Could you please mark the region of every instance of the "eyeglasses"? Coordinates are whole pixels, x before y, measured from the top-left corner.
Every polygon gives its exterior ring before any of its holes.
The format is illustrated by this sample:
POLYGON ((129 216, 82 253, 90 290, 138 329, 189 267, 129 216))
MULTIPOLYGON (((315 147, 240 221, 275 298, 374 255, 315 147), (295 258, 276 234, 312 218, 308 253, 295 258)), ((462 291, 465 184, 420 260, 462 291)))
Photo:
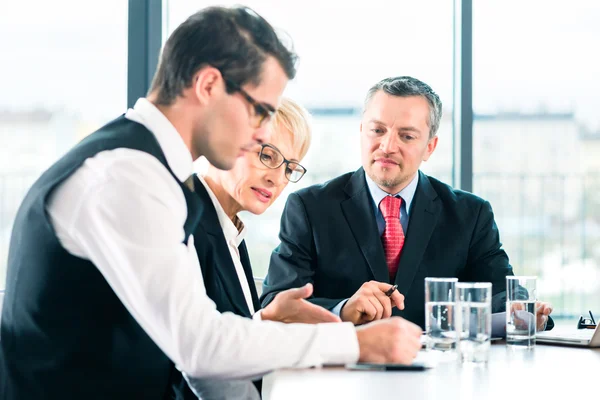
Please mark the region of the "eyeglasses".
POLYGON ((277 148, 269 144, 262 144, 259 154, 259 159, 263 165, 271 169, 278 169, 281 165, 286 164, 285 173, 286 178, 291 182, 296 183, 303 177, 307 170, 297 162, 287 160, 277 148))
POLYGON ((581 315, 577 325, 577 329, 595 329, 597 325, 592 313, 591 310, 589 312, 590 318, 586 318, 582 316, 581 315))
POLYGON ((256 122, 252 124, 254 128, 260 128, 263 124, 267 122, 271 119, 275 112, 275 110, 270 108, 270 106, 262 104, 256 100, 251 96, 237 84, 230 80, 226 79, 225 80, 226 85, 232 90, 236 92, 239 92, 254 109, 254 117, 256 118, 256 122))

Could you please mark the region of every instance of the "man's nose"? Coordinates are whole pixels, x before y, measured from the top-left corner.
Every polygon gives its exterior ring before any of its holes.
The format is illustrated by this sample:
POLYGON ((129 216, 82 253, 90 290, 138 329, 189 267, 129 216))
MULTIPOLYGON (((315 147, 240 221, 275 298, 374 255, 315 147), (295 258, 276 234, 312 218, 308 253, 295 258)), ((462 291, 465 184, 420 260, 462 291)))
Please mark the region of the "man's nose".
POLYGON ((264 125, 256 129, 255 130, 252 139, 256 142, 262 144, 270 142, 271 136, 269 128, 268 130, 265 123, 264 125))
POLYGON ((384 153, 388 154, 397 152, 399 143, 398 135, 394 133, 390 132, 388 132, 382 139, 380 143, 380 148, 384 153))

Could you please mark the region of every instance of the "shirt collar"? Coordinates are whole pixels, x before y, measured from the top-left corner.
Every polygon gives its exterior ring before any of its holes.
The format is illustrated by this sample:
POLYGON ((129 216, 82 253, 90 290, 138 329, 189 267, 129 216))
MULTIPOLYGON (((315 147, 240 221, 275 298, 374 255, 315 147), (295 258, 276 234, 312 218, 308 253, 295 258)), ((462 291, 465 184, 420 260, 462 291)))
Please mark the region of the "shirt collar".
POLYGON ((148 100, 145 98, 138 99, 133 108, 126 112, 125 117, 146 127, 156 138, 164 154, 169 166, 177 178, 182 182, 186 180, 193 172, 193 161, 190 151, 173 125, 161 111, 148 100))
POLYGON ((383 198, 390 195, 397 196, 399 195, 403 200, 403 205, 404 203, 407 216, 409 214, 410 206, 414 197, 418 183, 419 173, 417 172, 415 176, 407 186, 398 193, 391 194, 384 191, 365 173, 366 182, 370 192, 372 198, 375 203, 376 207, 378 207, 383 198))
POLYGON ((198 175, 200 181, 206 189, 216 210, 219 222, 227 243, 234 244, 236 248, 239 246, 246 236, 247 230, 242 220, 237 216, 241 229, 240 231, 227 215, 216 197, 202 176, 198 175))

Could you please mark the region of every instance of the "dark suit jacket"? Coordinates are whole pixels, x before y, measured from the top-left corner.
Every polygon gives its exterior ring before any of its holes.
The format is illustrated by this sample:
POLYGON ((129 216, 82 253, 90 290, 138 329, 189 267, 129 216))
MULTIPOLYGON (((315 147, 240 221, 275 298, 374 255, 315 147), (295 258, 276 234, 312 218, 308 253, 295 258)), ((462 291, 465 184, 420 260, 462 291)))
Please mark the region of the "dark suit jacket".
MULTIPOLYGON (((366 282, 372 280, 383 282, 389 281, 386 261, 372 206, 372 199, 366 182, 364 169, 343 175, 324 184, 311 186, 289 195, 281 221, 280 236, 281 243, 273 252, 261 299, 263 306, 267 305, 279 291, 313 282, 314 287, 312 302, 331 310, 341 301, 350 297, 366 282)), ((393 313, 424 327, 424 277, 457 277, 461 281, 491 282, 493 286, 493 312, 503 311, 505 307, 505 276, 513 274, 508 258, 501 245, 491 206, 488 202, 470 193, 454 189, 437 180, 419 172, 419 181, 409 213, 410 220, 395 282, 405 298, 405 310, 394 309, 393 313)))
MULTIPOLYGON (((194 242, 202 271, 207 295, 215 302, 219 312, 231 312, 238 315, 250 318, 252 316, 248 307, 220 224, 216 210, 205 187, 195 175, 194 179, 195 189, 202 203, 199 226, 194 233, 194 242)), ((243 240, 239 247, 240 257, 250 289, 254 308, 258 311, 261 307, 254 282, 251 266, 245 242, 243 240)))
MULTIPOLYGON (((245 298, 223 231, 220 224, 216 210, 206 189, 198 177, 194 175, 194 188, 200 199, 200 223, 194 233, 194 243, 202 272, 207 295, 214 301, 219 312, 230 312, 248 318, 252 317, 245 298)), ((242 241, 239 247, 240 257, 249 286, 254 309, 257 311, 261 308, 255 285, 249 257, 245 241, 242 241)), ((262 380, 257 380, 253 382, 260 394, 262 391, 262 380)))

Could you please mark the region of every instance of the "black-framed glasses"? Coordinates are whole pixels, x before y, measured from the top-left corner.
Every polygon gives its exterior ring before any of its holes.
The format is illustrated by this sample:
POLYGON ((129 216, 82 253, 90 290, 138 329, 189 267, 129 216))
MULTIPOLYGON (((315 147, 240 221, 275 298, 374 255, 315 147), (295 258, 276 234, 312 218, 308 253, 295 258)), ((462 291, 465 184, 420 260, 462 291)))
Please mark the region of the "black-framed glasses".
POLYGON ((271 119, 275 112, 269 105, 262 104, 256 100, 237 84, 229 79, 225 79, 226 85, 232 90, 240 93, 253 108, 254 110, 254 116, 256 119, 256 123, 252 125, 255 128, 259 128, 271 119))
POLYGON ((592 313, 591 310, 589 312, 590 318, 586 318, 582 316, 580 316, 577 326, 577 329, 595 329, 597 325, 592 313))
POLYGON ((276 169, 285 164, 285 177, 291 182, 296 183, 303 177, 307 170, 303 166, 296 162, 287 160, 277 148, 269 144, 262 144, 259 154, 259 159, 263 165, 271 169, 276 169))

